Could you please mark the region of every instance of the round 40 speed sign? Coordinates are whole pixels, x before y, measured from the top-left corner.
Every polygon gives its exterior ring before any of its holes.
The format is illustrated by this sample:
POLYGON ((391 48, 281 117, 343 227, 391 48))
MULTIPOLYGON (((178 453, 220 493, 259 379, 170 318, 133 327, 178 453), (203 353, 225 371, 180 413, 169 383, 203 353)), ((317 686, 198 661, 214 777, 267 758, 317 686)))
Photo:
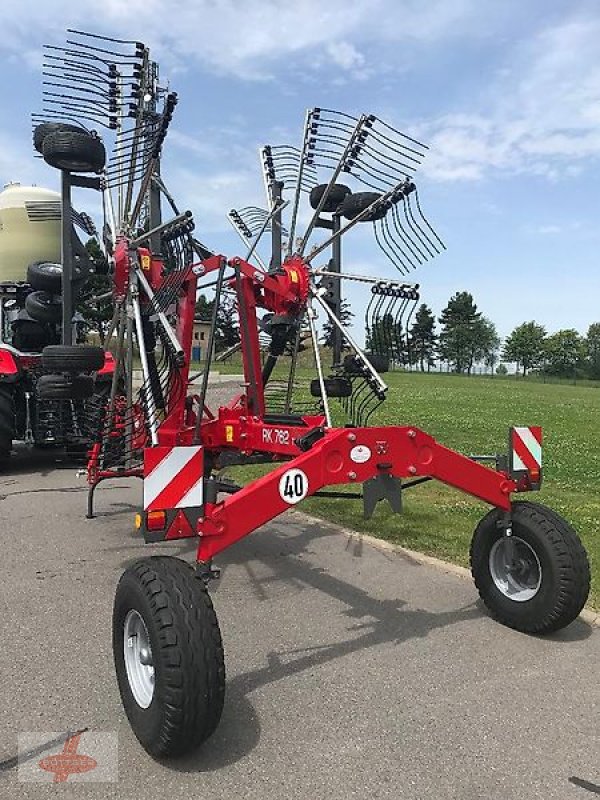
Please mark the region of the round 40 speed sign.
POLYGON ((286 471, 281 477, 279 483, 279 493, 282 500, 289 504, 296 504, 306 497, 308 492, 309 484, 307 475, 300 469, 294 468, 286 471))

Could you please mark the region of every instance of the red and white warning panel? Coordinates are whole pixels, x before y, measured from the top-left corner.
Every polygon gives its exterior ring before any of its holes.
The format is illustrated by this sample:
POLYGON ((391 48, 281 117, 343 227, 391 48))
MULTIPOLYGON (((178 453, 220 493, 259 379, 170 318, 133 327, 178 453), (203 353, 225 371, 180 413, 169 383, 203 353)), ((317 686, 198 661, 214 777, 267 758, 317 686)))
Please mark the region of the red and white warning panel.
POLYGON ((203 446, 161 447, 145 448, 144 457, 144 511, 178 509, 202 506, 203 502, 203 485, 204 471, 203 446))
POLYGON ((527 474, 533 484, 539 484, 541 480, 542 460, 542 429, 538 426, 530 426, 526 427, 514 427, 510 429, 509 458, 509 467, 511 475, 517 477, 527 474))

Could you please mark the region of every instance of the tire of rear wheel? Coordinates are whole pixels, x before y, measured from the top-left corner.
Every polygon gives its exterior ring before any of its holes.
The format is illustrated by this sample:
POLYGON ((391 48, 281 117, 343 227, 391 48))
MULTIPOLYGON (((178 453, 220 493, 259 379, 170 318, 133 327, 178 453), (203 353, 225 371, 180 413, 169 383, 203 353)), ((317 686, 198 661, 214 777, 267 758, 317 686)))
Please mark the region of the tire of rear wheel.
POLYGON ((118 685, 125 711, 134 733, 146 751, 154 757, 172 757, 194 750, 214 733, 221 717, 225 692, 225 671, 223 647, 218 623, 209 594, 191 565, 173 557, 155 556, 137 561, 123 573, 116 590, 113 615, 113 654, 118 685), (124 659, 124 627, 126 616, 134 608, 143 618, 149 635, 155 672, 154 693, 149 707, 145 710, 136 702, 129 684, 124 659))
POLYGON ((81 130, 79 131, 60 131, 47 135, 44 139, 42 147, 44 160, 51 166, 65 171, 86 173, 90 172, 99 173, 104 168, 106 161, 106 153, 104 145, 99 138, 81 130))
POLYGON ((54 399, 77 400, 87 399, 93 395, 94 389, 94 377, 86 375, 76 375, 51 374, 47 375, 43 375, 38 379, 36 389, 38 397, 42 399, 54 399))
POLYGON ((43 153, 43 142, 48 135, 58 132, 85 132, 81 127, 66 123, 41 123, 35 127, 33 134, 33 142, 35 150, 41 154, 43 153))
POLYGON ((101 347, 86 345, 48 345, 42 352, 42 363, 45 371, 57 373, 63 372, 68 373, 95 372, 103 368, 105 360, 105 350, 101 347))
POLYGON ((472 539, 470 555, 472 576, 482 600, 494 618, 503 624, 522 632, 541 635, 548 634, 566 627, 579 615, 588 598, 590 586, 590 569, 586 552, 577 534, 567 521, 554 511, 538 503, 523 501, 512 504, 512 533, 527 543, 534 551, 540 563, 542 575, 540 589, 529 601, 518 602, 506 597, 495 584, 490 571, 490 552, 493 544, 505 534, 498 525, 501 513, 498 509, 493 509, 479 523, 472 539))
POLYGON ((62 303, 46 292, 36 291, 26 296, 25 301, 25 309, 32 319, 44 323, 56 324, 60 322, 62 318, 62 303))
POLYGON ((8 458, 12 449, 12 443, 15 436, 15 425, 16 421, 15 414, 15 408, 14 391, 11 385, 0 384, 0 461, 8 458))

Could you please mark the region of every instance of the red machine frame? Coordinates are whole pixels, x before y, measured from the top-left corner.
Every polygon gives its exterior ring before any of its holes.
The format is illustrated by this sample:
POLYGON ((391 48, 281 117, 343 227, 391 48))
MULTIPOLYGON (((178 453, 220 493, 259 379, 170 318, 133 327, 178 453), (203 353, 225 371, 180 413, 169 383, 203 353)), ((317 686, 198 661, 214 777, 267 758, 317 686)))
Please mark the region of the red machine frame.
MULTIPOLYGON (((186 397, 179 397, 167 411, 158 431, 158 446, 145 448, 145 470, 138 475, 158 479, 157 465, 175 448, 197 448, 184 473, 164 477, 176 485, 170 489, 166 482, 159 495, 164 501, 181 496, 176 481, 185 481, 187 485, 206 485, 205 462, 209 456, 213 464, 223 452, 234 451, 244 456, 263 455, 266 461, 286 462, 222 500, 198 492, 199 502, 191 508, 145 506, 144 514, 138 515, 138 525, 150 541, 198 537, 197 562, 207 565, 218 553, 305 498, 330 485, 359 484, 382 475, 398 479, 434 478, 503 510, 510 519, 511 493, 538 489, 542 475, 535 469, 517 474, 508 470, 495 470, 438 443, 433 437, 413 426, 327 428, 324 414, 307 416, 288 422, 284 419, 273 421, 265 413, 265 399, 262 379, 256 308, 296 316, 305 312, 310 290, 310 267, 297 255, 287 260, 277 272, 266 273, 238 257, 228 261, 220 254, 189 267, 177 303, 178 337, 186 357, 180 368, 180 378, 188 384, 195 298, 198 279, 228 267, 235 270, 231 285, 236 291, 241 321, 241 344, 246 390, 215 414, 204 405, 201 423, 186 397), (280 482, 293 473, 299 487, 295 497, 286 498, 280 482)), ((126 269, 132 253, 125 247, 117 249, 117 271, 126 269)), ((139 260, 148 263, 149 251, 138 250, 139 260)), ((152 268, 148 274, 158 281, 161 270, 152 268)))

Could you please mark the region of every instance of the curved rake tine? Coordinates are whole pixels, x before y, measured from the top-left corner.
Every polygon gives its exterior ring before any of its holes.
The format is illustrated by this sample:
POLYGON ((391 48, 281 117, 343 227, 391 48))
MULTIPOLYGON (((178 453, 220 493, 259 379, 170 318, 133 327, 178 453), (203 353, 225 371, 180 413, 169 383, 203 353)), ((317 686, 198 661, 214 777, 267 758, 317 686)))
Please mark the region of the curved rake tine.
POLYGON ((435 237, 443 250, 447 249, 444 243, 423 213, 420 205, 418 192, 415 186, 415 190, 414 192, 416 205, 419 213, 424 222, 431 232, 435 237))
POLYGON ((403 197, 403 202, 404 214, 407 221, 408 225, 414 233, 416 238, 426 251, 428 255, 425 256, 425 260, 435 256, 440 250, 434 249, 429 239, 425 235, 414 219, 411 208, 409 198, 403 197))
POLYGON ((429 259, 419 246, 418 239, 416 242, 411 235, 411 231, 406 231, 402 223, 399 210, 397 205, 394 205, 392 209, 392 217, 396 230, 420 266, 423 264, 429 259))
MULTIPOLYGON (((373 222, 373 229, 376 242, 382 251, 392 262, 401 274, 407 275, 409 271, 397 255, 391 244, 386 233, 387 221, 385 217, 384 219, 373 222), (379 237, 379 232, 387 244, 383 245, 379 237)), ((387 233, 389 233, 389 229, 387 229, 387 233)))
POLYGON ((326 188, 315 210, 304 235, 299 250, 299 255, 303 255, 318 218, 325 205, 332 188, 343 169, 347 160, 364 125, 366 117, 362 116, 359 120, 346 146, 342 155, 333 171, 326 188))
POLYGON ((424 260, 419 257, 411 245, 410 239, 405 237, 403 229, 399 227, 398 221, 393 209, 391 215, 391 219, 395 233, 398 237, 400 241, 395 238, 394 234, 390 228, 387 215, 382 221, 382 226, 387 234, 387 239, 397 256, 408 269, 407 274, 425 262, 424 260), (402 249, 402 244, 408 249, 409 253, 402 249), (409 254, 413 254, 414 260, 409 254))

